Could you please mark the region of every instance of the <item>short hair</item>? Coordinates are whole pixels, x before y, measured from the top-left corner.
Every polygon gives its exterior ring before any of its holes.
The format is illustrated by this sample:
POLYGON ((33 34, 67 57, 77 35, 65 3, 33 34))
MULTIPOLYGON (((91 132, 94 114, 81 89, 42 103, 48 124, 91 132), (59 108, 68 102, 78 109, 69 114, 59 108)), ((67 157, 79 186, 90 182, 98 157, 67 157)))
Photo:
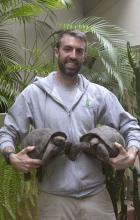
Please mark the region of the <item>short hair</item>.
POLYGON ((69 30, 65 30, 57 32, 58 36, 57 35, 57 40, 55 44, 55 47, 59 49, 61 44, 61 40, 64 36, 65 35, 69 35, 74 37, 79 38, 85 42, 86 47, 85 48, 87 47, 87 37, 85 33, 78 30, 74 30, 68 29, 69 30))

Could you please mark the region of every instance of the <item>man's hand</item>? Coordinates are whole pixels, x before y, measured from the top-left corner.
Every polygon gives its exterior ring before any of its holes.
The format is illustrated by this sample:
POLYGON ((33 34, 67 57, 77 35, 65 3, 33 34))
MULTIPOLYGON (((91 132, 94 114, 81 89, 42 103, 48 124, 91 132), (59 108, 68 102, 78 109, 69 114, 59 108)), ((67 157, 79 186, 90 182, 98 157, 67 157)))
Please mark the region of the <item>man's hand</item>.
POLYGON ((14 153, 10 154, 10 159, 9 157, 10 163, 14 169, 15 168, 17 170, 21 171, 25 173, 30 172, 34 169, 38 168, 41 164, 41 160, 37 159, 31 159, 28 155, 27 153, 31 152, 36 147, 32 146, 29 146, 25 148, 24 149, 17 153, 14 153))
POLYGON ((110 158, 109 161, 110 165, 116 169, 117 170, 128 168, 128 167, 133 165, 135 161, 137 153, 138 153, 138 149, 134 146, 131 147, 126 151, 124 147, 118 143, 116 142, 114 146, 119 150, 119 152, 118 156, 114 158, 110 158))

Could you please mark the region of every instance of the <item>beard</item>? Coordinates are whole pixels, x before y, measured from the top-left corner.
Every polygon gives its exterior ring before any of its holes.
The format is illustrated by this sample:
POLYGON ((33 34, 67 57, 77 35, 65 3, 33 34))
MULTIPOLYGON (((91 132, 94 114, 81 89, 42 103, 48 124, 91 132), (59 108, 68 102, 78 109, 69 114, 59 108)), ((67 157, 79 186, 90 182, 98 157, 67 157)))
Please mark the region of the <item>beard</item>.
POLYGON ((59 69, 64 75, 72 77, 77 76, 81 68, 82 64, 81 64, 77 61, 66 61, 62 63, 59 59, 58 61, 58 65, 59 69))

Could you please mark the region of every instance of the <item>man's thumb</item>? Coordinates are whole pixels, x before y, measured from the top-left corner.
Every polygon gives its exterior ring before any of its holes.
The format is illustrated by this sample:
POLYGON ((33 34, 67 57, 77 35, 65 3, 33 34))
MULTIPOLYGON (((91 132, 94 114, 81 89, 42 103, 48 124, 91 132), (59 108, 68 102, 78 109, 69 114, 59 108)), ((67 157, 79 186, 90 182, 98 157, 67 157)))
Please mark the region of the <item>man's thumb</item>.
POLYGON ((36 146, 29 146, 25 148, 21 151, 21 153, 26 154, 29 152, 33 151, 35 147, 36 146))

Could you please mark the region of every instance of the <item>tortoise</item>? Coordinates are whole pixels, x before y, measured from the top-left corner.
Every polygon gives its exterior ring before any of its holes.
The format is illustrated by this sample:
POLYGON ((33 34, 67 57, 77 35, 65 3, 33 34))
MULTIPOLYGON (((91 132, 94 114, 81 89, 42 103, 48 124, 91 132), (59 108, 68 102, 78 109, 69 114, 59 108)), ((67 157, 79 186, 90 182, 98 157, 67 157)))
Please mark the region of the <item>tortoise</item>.
MULTIPOLYGON (((64 150, 66 138, 67 138, 66 134, 64 132, 56 131, 51 130, 53 129, 46 128, 42 128, 44 129, 35 129, 31 132, 27 134, 21 143, 21 147, 22 149, 27 147, 28 146, 35 146, 35 148, 30 152, 27 154, 33 159, 38 159, 42 160, 41 166, 37 169, 37 176, 40 182, 42 179, 45 166, 49 164, 54 157, 64 150)), ((25 176, 25 180, 29 180, 31 178, 30 173, 25 173, 24 178, 25 176)))
MULTIPOLYGON (((99 159, 107 163, 110 157, 115 157, 118 155, 119 151, 118 149, 114 147, 114 143, 117 142, 122 145, 124 146, 125 142, 124 139, 120 133, 115 129, 109 126, 104 125, 99 127, 98 127, 91 130, 87 133, 80 137, 80 141, 76 144, 72 144, 71 142, 67 141, 67 137, 65 133, 60 131, 52 131, 54 130, 48 128, 40 129, 35 129, 24 138, 21 144, 21 147, 24 148, 28 146, 35 146, 34 150, 28 153, 29 156, 34 159, 41 159, 42 163, 41 167, 37 169, 37 176, 39 180, 40 181, 41 181, 43 177, 44 169, 51 161, 54 157, 63 152, 67 155, 69 159, 73 161, 76 160, 77 156, 80 152, 88 153, 95 156, 99 159)), ((30 175, 25 175, 25 181, 26 179, 30 179, 30 175)))
POLYGON ((120 133, 120 132, 116 130, 116 129, 106 125, 102 125, 104 126, 97 127, 93 129, 86 134, 81 137, 80 139, 81 145, 82 143, 84 147, 82 151, 88 153, 95 155, 98 159, 100 159, 105 162, 107 162, 111 157, 115 157, 119 154, 119 150, 114 146, 115 141, 123 146, 125 145, 125 141, 123 137, 120 133), (89 144, 86 147, 85 142, 89 144))
POLYGON ((65 154, 67 154, 68 158, 73 161, 76 160, 77 156, 80 152, 88 153, 95 156, 102 161, 107 162, 108 162, 109 158, 111 157, 115 157, 118 155, 119 151, 114 145, 115 141, 116 142, 124 146, 125 142, 123 137, 120 133, 120 132, 116 130, 116 129, 106 125, 104 125, 99 127, 98 127, 91 130, 87 133, 81 136, 79 142, 80 143, 68 145, 70 146, 65 149, 65 154))

